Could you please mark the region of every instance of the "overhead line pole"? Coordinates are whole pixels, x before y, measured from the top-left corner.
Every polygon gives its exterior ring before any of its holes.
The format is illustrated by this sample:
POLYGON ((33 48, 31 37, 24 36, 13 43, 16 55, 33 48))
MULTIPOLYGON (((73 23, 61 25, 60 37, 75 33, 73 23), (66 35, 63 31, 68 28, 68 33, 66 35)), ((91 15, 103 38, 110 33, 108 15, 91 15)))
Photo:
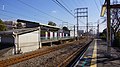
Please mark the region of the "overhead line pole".
POLYGON ((99 21, 98 19, 97 31, 97 38, 99 38, 99 21))
POLYGON ((78 17, 79 19, 78 15, 78 11, 79 9, 77 7, 77 38, 78 36, 79 25, 79 22, 78 17))
POLYGON ((77 15, 81 12, 79 12, 77 11, 81 9, 77 8, 75 9, 76 11, 77 17, 76 15, 77 21, 77 37, 79 37, 78 33, 79 27, 79 20, 78 20, 80 16, 77 15))
POLYGON ((87 16, 86 14, 87 22, 87 26, 86 24, 87 32, 87 37, 89 35, 88 32, 88 8, 86 8, 86 12, 87 16))
POLYGON ((79 24, 79 19, 78 21, 79 17, 81 18, 85 18, 84 17, 86 18, 86 23, 87 21, 86 26, 86 32, 88 37, 88 8, 76 8, 78 9, 74 9, 76 10, 77 18, 77 37, 79 34, 78 35, 79 26, 78 28, 79 24))
POLYGON ((111 51, 111 47, 110 49, 111 43, 111 21, 110 16, 111 18, 110 13, 110 0, 107 0, 107 45, 108 43, 107 47, 108 45, 107 52, 108 53, 110 54, 108 54, 110 57, 111 51))

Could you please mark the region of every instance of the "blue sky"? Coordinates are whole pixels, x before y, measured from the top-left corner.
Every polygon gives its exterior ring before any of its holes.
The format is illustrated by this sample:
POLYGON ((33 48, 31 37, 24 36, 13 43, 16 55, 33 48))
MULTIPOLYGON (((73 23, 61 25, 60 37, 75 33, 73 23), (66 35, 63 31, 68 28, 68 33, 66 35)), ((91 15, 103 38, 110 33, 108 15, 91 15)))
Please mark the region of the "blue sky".
MULTIPOLYGON (((47 21, 52 21, 56 23, 59 27, 60 26, 63 24, 62 21, 60 21, 52 17, 51 16, 53 16, 62 20, 69 23, 67 24, 70 26, 76 25, 76 18, 75 18, 72 16, 62 8, 57 5, 51 0, 0 0, 0 19, 5 20, 11 20, 22 19, 26 20, 35 21, 46 24, 49 22, 47 21), (32 6, 32 7, 36 7, 34 8, 41 10, 39 11, 38 11, 20 2, 21 1, 32 6), (41 11, 50 15, 50 16, 49 16, 40 12, 41 11), (4 9, 3 7, 4 4, 4 9)), ((74 14, 74 9, 79 8, 88 7, 89 15, 89 25, 94 25, 94 26, 98 25, 96 23, 100 17, 101 6, 104 2, 104 0, 57 0, 59 1, 74 14)), ((80 18, 79 20, 80 20, 84 23, 79 22, 80 27, 81 26, 85 26, 86 23, 85 18, 83 19, 80 18)), ((106 27, 106 23, 100 25, 100 31, 101 31, 106 27)))

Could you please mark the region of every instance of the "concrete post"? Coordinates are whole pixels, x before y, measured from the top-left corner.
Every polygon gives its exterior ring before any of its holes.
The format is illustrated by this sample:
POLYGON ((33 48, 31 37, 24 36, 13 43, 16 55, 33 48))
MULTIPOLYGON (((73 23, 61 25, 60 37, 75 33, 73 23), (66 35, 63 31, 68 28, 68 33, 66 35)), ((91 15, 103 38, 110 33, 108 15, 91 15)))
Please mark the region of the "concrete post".
POLYGON ((39 49, 42 48, 41 39, 41 29, 42 28, 38 27, 39 31, 38 32, 38 37, 39 49))

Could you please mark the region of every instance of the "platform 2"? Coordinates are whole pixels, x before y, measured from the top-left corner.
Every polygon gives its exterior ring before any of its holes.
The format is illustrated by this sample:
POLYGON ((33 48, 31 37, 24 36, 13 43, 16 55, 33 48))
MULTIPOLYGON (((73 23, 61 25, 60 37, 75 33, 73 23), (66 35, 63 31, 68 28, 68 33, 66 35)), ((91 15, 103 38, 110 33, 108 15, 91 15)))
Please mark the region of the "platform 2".
POLYGON ((111 47, 111 56, 108 57, 107 48, 106 42, 101 40, 102 39, 94 39, 92 43, 90 45, 86 51, 83 55, 81 59, 79 59, 79 62, 78 60, 74 67, 120 67, 120 49, 119 49, 115 47, 111 47))

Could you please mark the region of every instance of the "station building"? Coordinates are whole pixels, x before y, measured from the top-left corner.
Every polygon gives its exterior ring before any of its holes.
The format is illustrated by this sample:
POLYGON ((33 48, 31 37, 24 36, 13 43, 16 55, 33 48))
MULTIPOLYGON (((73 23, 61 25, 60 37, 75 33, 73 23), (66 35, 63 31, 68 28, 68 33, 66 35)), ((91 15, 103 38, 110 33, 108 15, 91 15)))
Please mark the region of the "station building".
POLYGON ((12 44, 13 46, 13 54, 22 53, 28 52, 36 50, 40 48, 42 48, 42 42, 50 39, 56 39, 56 40, 60 38, 68 36, 69 32, 66 32, 62 30, 58 27, 56 26, 52 26, 44 24, 39 23, 39 26, 38 23, 33 22, 29 21, 20 21, 20 20, 18 21, 22 23, 23 22, 28 24, 29 25, 25 26, 27 28, 17 29, 11 29, 13 30, 4 31, 0 32, 1 39, 1 43, 6 45, 3 46, 7 46, 8 44, 12 44), (32 25, 33 23, 33 27, 32 25))
POLYGON ((15 54, 19 53, 23 53, 36 50, 36 49, 40 48, 40 44, 41 46, 40 41, 40 34, 39 36, 40 33, 39 28, 27 28, 25 29, 17 29, 6 31, 4 31, 0 32, 1 38, 1 43, 5 45, 3 46, 7 46, 7 44, 9 44, 13 45, 13 53, 15 54))

